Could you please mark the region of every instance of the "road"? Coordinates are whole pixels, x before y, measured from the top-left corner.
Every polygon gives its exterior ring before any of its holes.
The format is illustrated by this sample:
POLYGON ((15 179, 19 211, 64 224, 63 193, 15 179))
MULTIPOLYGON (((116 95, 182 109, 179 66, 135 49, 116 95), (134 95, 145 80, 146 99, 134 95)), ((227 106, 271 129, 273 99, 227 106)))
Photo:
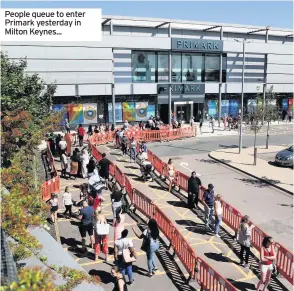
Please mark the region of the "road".
MULTIPOLYGON (((238 145, 238 136, 223 136, 219 137, 202 137, 188 140, 151 144, 147 147, 165 161, 172 156, 177 169, 186 174, 190 174, 192 169, 201 174, 201 179, 204 186, 210 183, 214 184, 216 193, 220 193, 224 198, 228 202, 244 214, 248 214, 255 223, 275 239, 287 247, 292 250, 293 246, 293 196, 285 193, 267 185, 249 176, 236 171, 213 160, 208 157, 208 153, 213 150, 238 145)), ((270 139, 270 144, 283 145, 287 145, 293 143, 293 138, 292 134, 287 132, 286 134, 280 134, 272 135, 270 139)), ((253 136, 249 135, 244 135, 243 146, 252 146, 253 136)), ((265 136, 258 136, 257 141, 258 146, 265 144, 265 136)), ((276 131, 283 133, 281 127, 276 131)))

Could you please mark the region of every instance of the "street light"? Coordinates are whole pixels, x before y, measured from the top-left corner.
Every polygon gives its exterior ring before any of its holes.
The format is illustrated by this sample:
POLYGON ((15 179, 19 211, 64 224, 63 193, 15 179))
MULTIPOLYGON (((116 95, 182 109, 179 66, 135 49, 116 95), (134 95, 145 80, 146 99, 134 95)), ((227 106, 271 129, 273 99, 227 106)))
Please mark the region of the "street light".
MULTIPOLYGON (((239 154, 241 153, 242 147, 242 141, 243 143, 242 136, 242 131, 243 115, 244 97, 244 82, 245 64, 245 45, 246 41, 244 38, 242 41, 235 39, 234 40, 238 42, 242 42, 243 44, 243 54, 242 71, 242 80, 241 97, 241 110, 240 123, 240 127, 239 144, 239 154)), ((248 41, 247 43, 249 43, 248 41)))

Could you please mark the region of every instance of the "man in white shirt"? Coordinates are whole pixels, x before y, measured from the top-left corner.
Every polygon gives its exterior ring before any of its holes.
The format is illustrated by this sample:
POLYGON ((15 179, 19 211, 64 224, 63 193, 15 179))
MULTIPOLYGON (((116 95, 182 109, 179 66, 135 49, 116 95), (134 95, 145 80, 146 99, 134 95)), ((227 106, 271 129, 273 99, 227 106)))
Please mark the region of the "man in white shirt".
POLYGON ((65 191, 63 195, 63 201, 66 211, 65 209, 64 216, 69 212, 69 215, 71 218, 72 214, 72 203, 73 205, 72 199, 72 195, 69 191, 69 187, 67 185, 65 188, 65 191))
POLYGON ((59 142, 59 146, 61 150, 61 154, 63 151, 64 153, 67 147, 67 142, 65 141, 63 136, 61 136, 61 141, 59 142))

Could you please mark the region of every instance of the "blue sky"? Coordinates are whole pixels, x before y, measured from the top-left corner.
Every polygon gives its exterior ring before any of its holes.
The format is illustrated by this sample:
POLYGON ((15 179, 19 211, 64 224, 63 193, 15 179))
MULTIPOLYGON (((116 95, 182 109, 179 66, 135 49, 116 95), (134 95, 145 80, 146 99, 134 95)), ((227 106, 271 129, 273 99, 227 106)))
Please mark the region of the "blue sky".
POLYGON ((43 7, 50 8, 102 8, 102 14, 107 15, 115 15, 143 17, 166 18, 184 20, 206 21, 228 23, 267 26, 286 28, 293 28, 293 1, 205 1, 199 1, 191 2, 179 1, 175 2, 169 1, 155 1, 151 2, 145 1, 138 1, 134 2, 120 1, 115 2, 99 1, 95 2, 81 1, 58 2, 52 1, 48 2, 44 1, 37 2, 21 1, 2 1, 2 8, 39 8, 43 7))

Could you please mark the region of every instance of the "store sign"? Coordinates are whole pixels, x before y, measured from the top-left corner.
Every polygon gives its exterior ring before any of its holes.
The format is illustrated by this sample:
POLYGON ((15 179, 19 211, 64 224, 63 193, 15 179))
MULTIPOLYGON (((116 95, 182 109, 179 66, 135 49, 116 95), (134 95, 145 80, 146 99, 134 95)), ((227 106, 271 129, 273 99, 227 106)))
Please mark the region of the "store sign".
POLYGON ((222 52, 223 50, 223 41, 219 40, 214 40, 194 39, 176 38, 172 38, 171 41, 171 46, 172 50, 188 51, 215 52, 222 52))
MULTIPOLYGON (((171 93, 174 94, 205 94, 205 84, 172 84, 171 87, 171 93)), ((168 84, 157 84, 157 90, 158 94, 168 94, 168 84)))

